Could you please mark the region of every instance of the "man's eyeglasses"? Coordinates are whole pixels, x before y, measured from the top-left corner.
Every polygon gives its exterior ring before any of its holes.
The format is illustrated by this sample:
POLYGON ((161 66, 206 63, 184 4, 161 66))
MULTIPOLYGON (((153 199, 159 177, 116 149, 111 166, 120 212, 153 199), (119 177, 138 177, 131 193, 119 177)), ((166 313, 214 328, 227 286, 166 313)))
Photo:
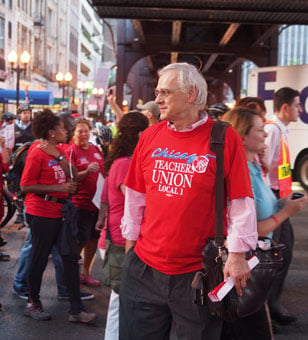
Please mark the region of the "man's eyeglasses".
POLYGON ((157 90, 157 88, 154 92, 155 97, 158 97, 160 94, 160 96, 165 98, 169 96, 170 94, 175 92, 179 90, 180 90, 180 88, 177 88, 173 89, 163 89, 157 90))

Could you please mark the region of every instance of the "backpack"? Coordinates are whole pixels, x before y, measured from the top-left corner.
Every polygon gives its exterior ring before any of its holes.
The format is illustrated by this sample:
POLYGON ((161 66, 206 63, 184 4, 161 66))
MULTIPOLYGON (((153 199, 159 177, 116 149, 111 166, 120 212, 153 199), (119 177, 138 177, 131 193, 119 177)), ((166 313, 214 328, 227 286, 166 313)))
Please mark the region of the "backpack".
POLYGON ((10 158, 10 167, 6 177, 8 189, 11 193, 19 193, 20 191, 20 182, 23 170, 25 165, 25 161, 28 151, 30 147, 33 142, 31 141, 23 144, 15 150, 12 154, 10 158))

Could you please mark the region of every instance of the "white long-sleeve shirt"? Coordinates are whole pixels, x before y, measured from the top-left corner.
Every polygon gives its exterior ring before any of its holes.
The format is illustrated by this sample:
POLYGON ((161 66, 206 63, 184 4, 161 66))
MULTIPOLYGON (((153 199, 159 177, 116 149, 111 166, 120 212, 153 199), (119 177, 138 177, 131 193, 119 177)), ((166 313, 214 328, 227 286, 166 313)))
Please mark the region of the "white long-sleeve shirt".
POLYGON ((266 152, 266 160, 270 167, 267 177, 268 182, 270 187, 275 190, 279 190, 278 177, 278 170, 277 170, 280 159, 281 153, 281 133, 286 144, 288 144, 287 139, 288 130, 286 125, 282 123, 278 117, 275 114, 272 119, 276 124, 266 124, 265 129, 267 136, 265 142, 267 147, 266 152))

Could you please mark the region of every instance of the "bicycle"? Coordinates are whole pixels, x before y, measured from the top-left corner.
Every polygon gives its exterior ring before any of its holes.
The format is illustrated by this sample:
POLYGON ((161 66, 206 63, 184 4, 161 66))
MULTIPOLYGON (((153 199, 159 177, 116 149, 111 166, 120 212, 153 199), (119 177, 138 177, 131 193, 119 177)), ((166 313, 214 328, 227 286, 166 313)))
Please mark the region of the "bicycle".
POLYGON ((23 196, 22 198, 20 193, 20 195, 12 193, 6 188, 5 189, 4 187, 3 192, 5 211, 3 220, 1 221, 0 228, 2 228, 11 220, 17 210, 17 221, 16 219, 17 224, 20 224, 19 229, 18 227, 19 230, 26 226, 23 215, 23 196))

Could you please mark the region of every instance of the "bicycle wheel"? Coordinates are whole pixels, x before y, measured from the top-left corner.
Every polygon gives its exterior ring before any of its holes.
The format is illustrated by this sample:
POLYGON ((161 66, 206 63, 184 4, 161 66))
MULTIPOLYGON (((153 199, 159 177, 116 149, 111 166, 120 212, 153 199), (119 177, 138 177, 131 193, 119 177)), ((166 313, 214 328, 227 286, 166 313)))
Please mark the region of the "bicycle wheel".
POLYGON ((4 217, 0 225, 1 229, 2 228, 10 221, 14 214, 16 210, 16 208, 9 193, 6 188, 3 189, 4 203, 5 209, 4 213, 4 217))

